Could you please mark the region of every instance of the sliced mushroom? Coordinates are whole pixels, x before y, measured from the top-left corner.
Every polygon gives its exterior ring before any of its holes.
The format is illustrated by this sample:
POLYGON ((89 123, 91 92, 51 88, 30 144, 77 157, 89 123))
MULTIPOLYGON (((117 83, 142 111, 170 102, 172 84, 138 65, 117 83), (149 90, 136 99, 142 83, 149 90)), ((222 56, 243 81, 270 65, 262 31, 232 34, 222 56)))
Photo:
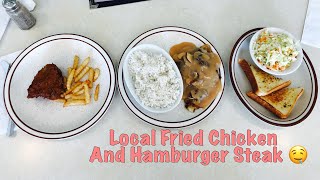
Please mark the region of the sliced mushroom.
POLYGON ((201 102, 200 99, 196 98, 198 99, 194 98, 193 100, 193 104, 195 108, 196 106, 195 105, 199 104, 201 102))
POLYGON ((202 89, 198 92, 200 97, 199 100, 201 101, 209 95, 208 91, 204 89, 202 89))
POLYGON ((201 47, 200 50, 202 53, 208 53, 207 50, 201 47))
POLYGON ((194 79, 197 79, 199 76, 200 75, 196 72, 193 72, 192 75, 194 79))
POLYGON ((193 55, 189 53, 187 53, 187 58, 190 63, 192 63, 194 59, 193 60, 193 55))
POLYGON ((209 44, 206 44, 202 46, 201 45, 200 49, 203 49, 207 51, 207 53, 211 53, 212 51, 212 50, 209 44))
POLYGON ((186 54, 186 52, 183 52, 177 55, 177 57, 178 59, 182 59, 186 54))
POLYGON ((192 83, 192 85, 198 88, 202 87, 203 80, 201 79, 198 80, 192 83))
POLYGON ((200 102, 203 98, 208 96, 208 92, 206 90, 202 89, 198 89, 196 90, 192 90, 191 93, 192 97, 198 101, 194 102, 195 104, 200 103, 200 102))
POLYGON ((186 107, 188 111, 192 112, 193 114, 195 112, 196 108, 195 107, 191 105, 187 105, 186 107))
POLYGON ((191 67, 192 63, 191 65, 191 61, 190 63, 186 56, 183 56, 183 59, 186 66, 191 67))
POLYGON ((203 66, 208 66, 209 68, 210 65, 207 61, 203 60, 199 60, 199 64, 203 66))
POLYGON ((200 51, 198 51, 194 53, 194 59, 198 61, 202 60, 202 56, 201 58, 202 54, 200 51))
POLYGON ((197 95, 198 90, 197 89, 193 89, 192 91, 191 89, 191 96, 194 98, 198 98, 197 95))
POLYGON ((202 56, 205 61, 209 61, 210 60, 210 56, 208 54, 204 54, 204 52, 202 56))

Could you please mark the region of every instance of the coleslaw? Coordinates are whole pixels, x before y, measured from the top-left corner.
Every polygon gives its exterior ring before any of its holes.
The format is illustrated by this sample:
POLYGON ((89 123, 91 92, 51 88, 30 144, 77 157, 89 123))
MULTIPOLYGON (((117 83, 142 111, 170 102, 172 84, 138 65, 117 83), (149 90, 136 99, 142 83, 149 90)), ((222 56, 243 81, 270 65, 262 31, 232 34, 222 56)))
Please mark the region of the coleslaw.
POLYGON ((261 32, 257 39, 253 44, 254 56, 258 61, 261 64, 271 70, 278 71, 283 71, 287 68, 290 67, 291 63, 297 60, 297 57, 299 53, 296 47, 297 47, 293 39, 288 36, 287 34, 279 33, 271 33, 266 30, 261 32))

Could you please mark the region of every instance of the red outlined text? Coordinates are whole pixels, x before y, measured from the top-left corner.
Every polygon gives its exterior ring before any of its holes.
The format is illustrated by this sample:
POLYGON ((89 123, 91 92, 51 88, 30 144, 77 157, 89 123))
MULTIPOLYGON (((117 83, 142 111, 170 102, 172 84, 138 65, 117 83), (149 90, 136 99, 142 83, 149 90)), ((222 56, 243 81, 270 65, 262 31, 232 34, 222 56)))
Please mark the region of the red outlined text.
POLYGON ((90 155, 89 162, 94 163, 124 163, 128 162, 133 163, 199 163, 205 166, 211 163, 224 163, 231 160, 237 163, 283 163, 282 151, 277 148, 277 134, 257 134, 249 130, 242 132, 230 131, 232 132, 227 132, 223 129, 219 130, 212 130, 207 133, 201 130, 194 134, 185 133, 184 131, 173 132, 170 130, 163 130, 157 131, 152 129, 150 133, 138 134, 134 133, 130 134, 118 134, 112 128, 109 132, 109 145, 113 147, 120 147, 116 150, 102 150, 99 146, 94 146, 90 155), (212 148, 208 149, 203 149, 204 143, 208 143, 212 148), (267 147, 262 151, 254 150, 258 147, 267 147), (234 150, 229 152, 231 146, 234 150), (199 149, 194 150, 194 147, 199 147, 199 149), (224 151, 223 147, 229 147, 224 151), (155 149, 155 147, 159 147, 159 149, 155 149), (217 148, 220 150, 215 150, 217 148))

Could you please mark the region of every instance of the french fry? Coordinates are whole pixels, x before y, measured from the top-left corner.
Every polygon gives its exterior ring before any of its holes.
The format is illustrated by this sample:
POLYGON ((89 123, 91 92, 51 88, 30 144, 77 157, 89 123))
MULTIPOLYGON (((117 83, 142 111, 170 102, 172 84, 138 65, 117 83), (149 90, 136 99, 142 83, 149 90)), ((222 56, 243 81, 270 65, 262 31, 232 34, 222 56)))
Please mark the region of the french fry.
POLYGON ((76 95, 80 95, 84 94, 84 89, 81 89, 81 90, 73 94, 76 95))
POLYGON ((85 100, 85 98, 86 98, 84 94, 82 95, 74 95, 73 94, 72 99, 77 100, 85 100))
POLYGON ((100 69, 96 68, 95 67, 94 74, 94 82, 97 80, 100 74, 100 69))
POLYGON ((69 76, 72 70, 72 68, 70 66, 68 69, 68 76, 69 76))
POLYGON ((86 58, 83 62, 79 67, 79 68, 76 69, 75 76, 78 76, 83 69, 87 66, 90 60, 90 57, 86 58))
POLYGON ((66 95, 70 93, 76 88, 82 84, 82 82, 78 82, 76 83, 68 90, 63 94, 66 95))
POLYGON ((73 94, 68 94, 63 97, 66 99, 71 99, 73 94))
POLYGON ((75 72, 75 68, 74 70, 73 68, 70 74, 67 79, 67 89, 69 90, 71 87, 72 81, 74 77, 75 72))
POLYGON ((72 92, 74 94, 83 89, 84 85, 84 81, 83 83, 75 88, 72 92))
POLYGON ((67 82, 67 77, 64 76, 64 84, 68 83, 67 82))
POLYGON ((79 56, 75 55, 74 57, 73 68, 76 69, 77 69, 79 61, 79 56))
POLYGON ((86 105, 86 101, 84 100, 75 100, 69 99, 71 100, 66 101, 63 106, 64 107, 73 106, 82 105, 86 105))
POLYGON ((82 70, 80 74, 77 74, 79 75, 75 78, 75 82, 78 82, 85 74, 89 72, 90 68, 91 67, 86 66, 83 70, 83 72, 82 70))
POLYGON ((88 84, 84 84, 84 88, 85 100, 86 104, 89 104, 91 100, 91 97, 90 96, 88 84))
POLYGON ((89 76, 88 80, 90 81, 89 86, 89 88, 92 88, 93 87, 94 73, 94 69, 92 68, 90 68, 89 72, 89 76))
POLYGON ((86 84, 88 85, 89 81, 87 80, 83 82, 82 81, 81 85, 77 86, 72 92, 74 94, 83 89, 85 83, 86 84))
POLYGON ((80 95, 69 94, 65 96, 65 99, 82 100, 85 100, 85 95, 84 94, 80 95))
POLYGON ((95 101, 98 101, 99 94, 100 88, 100 84, 98 84, 95 89, 94 98, 95 101))
POLYGON ((54 101, 61 103, 65 103, 67 101, 64 99, 57 99, 54 101))

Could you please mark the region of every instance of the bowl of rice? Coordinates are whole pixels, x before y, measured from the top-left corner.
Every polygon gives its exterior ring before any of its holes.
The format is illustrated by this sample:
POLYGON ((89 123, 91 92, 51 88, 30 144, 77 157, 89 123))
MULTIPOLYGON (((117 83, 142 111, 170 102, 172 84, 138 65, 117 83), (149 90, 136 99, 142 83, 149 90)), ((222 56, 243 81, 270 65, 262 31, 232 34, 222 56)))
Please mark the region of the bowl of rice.
POLYGON ((303 58, 303 52, 300 43, 293 35, 286 31, 278 28, 264 28, 254 34, 250 42, 249 48, 251 57, 256 65, 262 70, 270 74, 277 75, 287 75, 292 73, 297 70, 300 66, 302 62, 303 58))
POLYGON ((181 101, 183 93, 183 81, 179 70, 173 59, 171 57, 165 50, 157 46, 150 44, 142 44, 131 49, 124 60, 123 70, 125 83, 134 99, 146 110, 153 113, 164 113, 173 110, 181 101))

